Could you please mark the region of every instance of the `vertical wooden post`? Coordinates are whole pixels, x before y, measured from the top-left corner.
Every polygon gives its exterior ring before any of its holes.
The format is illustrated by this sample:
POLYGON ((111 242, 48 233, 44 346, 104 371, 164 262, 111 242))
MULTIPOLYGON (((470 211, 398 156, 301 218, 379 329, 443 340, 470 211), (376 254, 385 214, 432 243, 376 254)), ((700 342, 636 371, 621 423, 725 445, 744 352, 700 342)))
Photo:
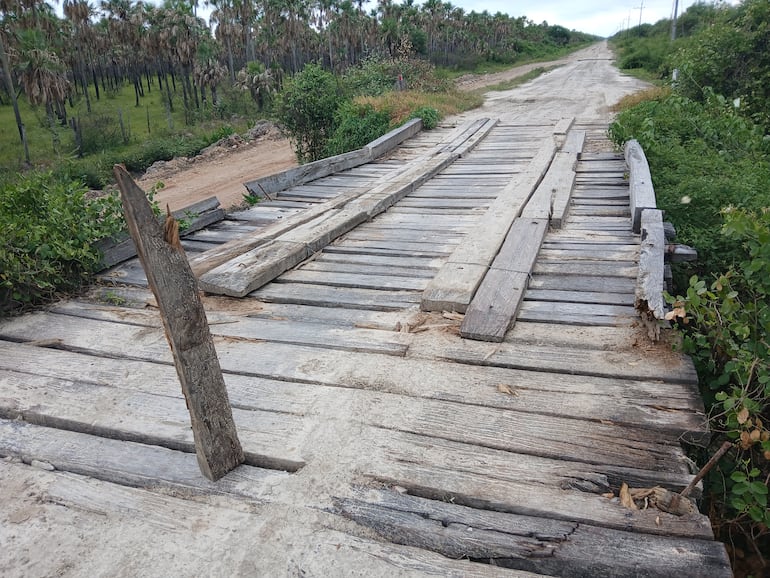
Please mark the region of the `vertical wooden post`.
POLYGON ((143 190, 136 184, 123 166, 115 164, 114 171, 120 190, 127 223, 150 287, 156 298, 190 415, 198 462, 202 473, 211 480, 217 480, 244 461, 244 455, 238 438, 224 381, 198 290, 197 280, 191 270, 178 238, 178 227, 169 214, 164 231, 154 214, 143 190))

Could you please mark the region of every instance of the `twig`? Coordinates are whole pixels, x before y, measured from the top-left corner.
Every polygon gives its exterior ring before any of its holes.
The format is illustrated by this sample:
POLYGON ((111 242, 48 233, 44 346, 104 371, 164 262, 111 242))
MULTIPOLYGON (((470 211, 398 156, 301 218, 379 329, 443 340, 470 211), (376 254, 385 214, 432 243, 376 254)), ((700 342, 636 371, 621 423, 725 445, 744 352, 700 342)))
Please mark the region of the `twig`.
POLYGON ((679 495, 680 497, 685 498, 691 493, 694 488, 710 470, 733 445, 731 441, 725 441, 719 449, 705 465, 701 469, 687 486, 682 491, 679 495))

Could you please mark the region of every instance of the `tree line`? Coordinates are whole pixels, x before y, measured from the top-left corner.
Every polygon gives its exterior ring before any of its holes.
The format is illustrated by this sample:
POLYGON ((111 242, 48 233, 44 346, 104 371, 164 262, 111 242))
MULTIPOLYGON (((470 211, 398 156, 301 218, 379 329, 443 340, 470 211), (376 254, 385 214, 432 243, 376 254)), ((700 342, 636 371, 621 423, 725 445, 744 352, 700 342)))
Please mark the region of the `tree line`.
POLYGON ((211 0, 209 21, 200 17, 198 0, 165 0, 160 6, 134 0, 63 0, 61 18, 51 4, 37 0, 0 0, 0 65, 2 72, 0 104, 14 104, 20 136, 24 141, 23 124, 15 102, 22 94, 32 106, 44 108, 50 122, 67 123, 65 102, 82 99, 90 113, 92 100, 130 84, 133 88, 136 106, 147 92, 160 90, 171 109, 174 105, 173 95, 181 94, 185 110, 194 110, 218 100, 218 87, 236 85, 249 91, 259 104, 280 85, 284 74, 294 74, 312 61, 337 74, 371 55, 393 56, 404 50, 443 66, 469 68, 481 61, 515 62, 520 56, 547 53, 555 48, 585 41, 591 37, 565 28, 498 13, 466 11, 447 2, 428 0, 419 6, 411 0, 398 4, 390 0, 381 0, 368 13, 360 0, 211 0))

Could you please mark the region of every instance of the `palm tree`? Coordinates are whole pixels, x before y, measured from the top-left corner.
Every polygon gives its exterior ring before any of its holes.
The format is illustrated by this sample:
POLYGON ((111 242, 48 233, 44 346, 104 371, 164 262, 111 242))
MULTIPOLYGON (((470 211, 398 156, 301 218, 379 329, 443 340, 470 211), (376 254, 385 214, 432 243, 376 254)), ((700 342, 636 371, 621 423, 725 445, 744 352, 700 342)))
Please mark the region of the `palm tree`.
POLYGON ((19 109, 8 57, 3 38, 3 30, 0 28, 0 65, 3 71, 3 78, 6 88, 11 100, 18 129, 24 151, 25 161, 27 165, 31 165, 29 151, 24 124, 23 124, 19 109))

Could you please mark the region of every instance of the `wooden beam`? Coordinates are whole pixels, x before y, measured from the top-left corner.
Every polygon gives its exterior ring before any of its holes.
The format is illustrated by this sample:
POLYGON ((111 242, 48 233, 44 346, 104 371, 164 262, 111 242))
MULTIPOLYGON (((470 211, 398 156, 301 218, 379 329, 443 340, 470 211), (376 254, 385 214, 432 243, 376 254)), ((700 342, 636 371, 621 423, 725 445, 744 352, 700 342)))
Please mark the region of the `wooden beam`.
POLYGON ((244 461, 244 455, 237 434, 223 377, 198 290, 197 281, 191 270, 179 241, 173 218, 167 220, 165 234, 155 217, 144 192, 133 180, 122 165, 116 165, 114 171, 120 190, 127 223, 150 286, 157 301, 164 327, 190 415, 199 467, 204 475, 214 482, 244 461))
POLYGON ((648 335, 654 340, 659 339, 660 323, 664 321, 665 313, 665 302, 663 297, 664 283, 665 253, 666 248, 662 217, 662 211, 655 209, 646 209, 641 212, 640 224, 641 232, 641 241, 639 271, 637 279, 635 306, 648 330, 648 335))
POLYGON ((648 163, 641 145, 634 138, 625 144, 625 156, 629 171, 630 202, 633 233, 639 233, 641 225, 641 214, 644 209, 656 209, 657 205, 648 163))
POLYGON ((524 296, 537 255, 548 228, 548 221, 544 219, 526 219, 522 217, 515 220, 500 251, 483 280, 467 311, 460 328, 460 335, 464 338, 496 342, 501 342, 508 330, 514 322, 524 296))

